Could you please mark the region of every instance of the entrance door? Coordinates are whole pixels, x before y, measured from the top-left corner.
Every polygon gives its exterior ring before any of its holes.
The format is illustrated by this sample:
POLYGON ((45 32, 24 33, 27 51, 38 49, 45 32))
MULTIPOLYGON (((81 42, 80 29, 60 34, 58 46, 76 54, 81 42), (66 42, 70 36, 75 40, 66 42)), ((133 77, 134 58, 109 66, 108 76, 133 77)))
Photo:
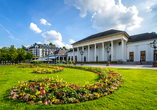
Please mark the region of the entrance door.
POLYGON ((145 51, 142 51, 140 52, 142 61, 146 61, 146 56, 145 51))
POLYGON ((154 50, 154 62, 155 60, 155 53, 156 55, 156 62, 157 60, 157 50, 154 50))
POLYGON ((98 56, 96 56, 96 62, 98 62, 98 56))
POLYGON ((86 62, 86 56, 84 56, 84 62, 86 62))
POLYGON ((75 56, 75 60, 77 63, 77 56, 75 56))
POLYGON ((130 63, 131 62, 135 61, 134 60, 134 52, 129 52, 130 63))

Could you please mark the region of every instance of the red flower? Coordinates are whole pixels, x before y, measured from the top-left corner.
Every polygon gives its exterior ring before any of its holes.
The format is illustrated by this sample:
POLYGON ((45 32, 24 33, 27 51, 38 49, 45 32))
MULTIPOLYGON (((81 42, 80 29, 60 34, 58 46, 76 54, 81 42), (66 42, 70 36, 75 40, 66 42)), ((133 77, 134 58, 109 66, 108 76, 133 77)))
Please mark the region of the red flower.
POLYGON ((30 101, 30 104, 34 104, 34 101, 30 101))

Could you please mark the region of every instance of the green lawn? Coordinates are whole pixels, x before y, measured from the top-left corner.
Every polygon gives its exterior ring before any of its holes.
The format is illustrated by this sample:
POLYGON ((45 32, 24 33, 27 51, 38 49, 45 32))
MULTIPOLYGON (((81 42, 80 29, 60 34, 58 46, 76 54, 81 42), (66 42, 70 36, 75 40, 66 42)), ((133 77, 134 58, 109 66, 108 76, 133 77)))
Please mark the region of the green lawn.
POLYGON ((73 69, 65 68, 63 72, 52 74, 38 74, 32 73, 33 69, 34 68, 18 68, 15 66, 0 66, 0 110, 3 109, 9 110, 10 109, 19 109, 17 110, 24 109, 32 110, 39 109, 47 109, 60 110, 64 109, 68 110, 72 109, 76 110, 78 109, 103 110, 130 109, 145 109, 143 110, 150 109, 157 109, 157 70, 151 70, 129 69, 113 69, 116 71, 120 73, 121 73, 124 78, 124 83, 120 89, 114 93, 110 95, 96 100, 83 103, 60 105, 47 106, 43 105, 30 105, 23 103, 18 103, 10 101, 7 97, 8 93, 9 90, 12 86, 17 85, 18 81, 26 81, 29 79, 51 77, 57 78, 57 75, 61 80, 61 78, 70 83, 74 83, 77 84, 82 85, 86 82, 92 83, 96 82, 99 78, 98 74, 86 71, 73 69))

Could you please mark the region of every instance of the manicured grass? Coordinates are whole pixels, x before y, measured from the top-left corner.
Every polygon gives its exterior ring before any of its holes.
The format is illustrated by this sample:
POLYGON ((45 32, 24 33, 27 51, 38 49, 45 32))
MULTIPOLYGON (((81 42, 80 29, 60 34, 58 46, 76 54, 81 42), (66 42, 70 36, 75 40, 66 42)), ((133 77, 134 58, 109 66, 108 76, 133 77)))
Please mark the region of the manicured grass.
POLYGON ((80 109, 103 110, 108 109, 106 110, 125 109, 157 109, 157 70, 151 70, 129 69, 114 69, 114 71, 121 73, 124 78, 124 83, 120 89, 114 93, 110 95, 96 100, 83 103, 72 104, 62 105, 44 106, 38 105, 30 105, 23 103, 18 103, 11 101, 7 98, 8 93, 9 95, 9 90, 12 86, 17 84, 18 81, 22 81, 23 80, 25 81, 29 79, 39 78, 44 77, 42 78, 48 77, 52 77, 57 78, 57 74, 60 79, 62 78, 66 81, 70 83, 73 83, 81 85, 85 83, 84 82, 88 81, 89 83, 93 83, 97 81, 100 77, 95 73, 90 72, 81 70, 71 69, 65 68, 63 72, 52 74, 38 74, 32 73, 33 69, 34 68, 17 68, 14 66, 0 66, 0 109, 7 109, 5 110, 14 109, 33 109, 31 110, 40 109, 53 109, 60 110, 65 109, 69 110, 72 109, 76 110, 80 109))

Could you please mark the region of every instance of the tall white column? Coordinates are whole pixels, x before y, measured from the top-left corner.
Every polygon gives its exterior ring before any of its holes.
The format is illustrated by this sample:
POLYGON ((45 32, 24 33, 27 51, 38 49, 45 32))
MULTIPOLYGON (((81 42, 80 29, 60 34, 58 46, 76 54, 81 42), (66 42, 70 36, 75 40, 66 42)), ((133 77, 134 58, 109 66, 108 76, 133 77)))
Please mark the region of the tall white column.
MULTIPOLYGON (((82 58, 83 63, 84 61, 84 53, 83 52, 82 58)), ((84 46, 82 46, 82 51, 84 52, 84 46)))
POLYGON ((74 49, 73 47, 73 62, 75 60, 74 49))
POLYGON ((125 40, 121 39, 121 43, 122 55, 122 61, 124 61, 124 41, 125 40))
POLYGON ((104 61, 104 41, 102 44, 102 61, 104 61))
POLYGON ((96 44, 94 44, 94 61, 96 61, 96 44))
POLYGON ((113 61, 113 41, 111 41, 111 61, 113 61))
POLYGON ((77 61, 79 61, 79 47, 77 47, 77 61))
POLYGON ((88 62, 90 62, 90 45, 88 45, 88 62))

